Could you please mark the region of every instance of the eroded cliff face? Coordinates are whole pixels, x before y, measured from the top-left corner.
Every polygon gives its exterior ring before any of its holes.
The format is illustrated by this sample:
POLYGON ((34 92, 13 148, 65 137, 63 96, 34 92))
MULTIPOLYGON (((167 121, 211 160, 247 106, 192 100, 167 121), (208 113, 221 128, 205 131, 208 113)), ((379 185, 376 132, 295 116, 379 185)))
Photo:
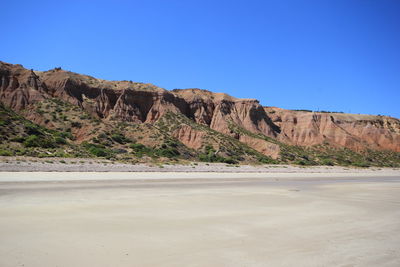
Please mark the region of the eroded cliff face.
POLYGON ((271 137, 275 137, 277 133, 278 127, 275 126, 267 115, 262 107, 256 99, 238 99, 222 93, 213 93, 207 90, 193 89, 182 89, 180 90, 173 90, 172 92, 184 100, 187 106, 185 115, 192 119, 197 123, 209 125, 210 128, 225 134, 233 135, 232 131, 229 128, 229 124, 233 123, 250 131, 256 133, 260 133, 271 137))
POLYGON ((281 150, 279 145, 263 140, 249 136, 245 135, 241 135, 239 138, 239 141, 244 143, 255 150, 267 156, 269 156, 274 159, 275 159, 279 158, 280 152, 281 150))
MULTIPOLYGON (((169 91, 150 84, 145 84, 122 81, 106 81, 58 69, 42 72, 35 72, 25 69, 19 65, 1 63, 0 69, 1 89, 0 96, 3 103, 17 111, 28 109, 35 103, 45 98, 54 97, 78 106, 92 115, 104 120, 117 120, 136 123, 154 123, 168 112, 181 113, 198 123, 206 125, 215 130, 225 134, 231 135, 240 140, 240 136, 234 136, 229 127, 229 123, 234 123, 250 131, 264 134, 275 138, 277 128, 270 120, 257 100, 251 99, 238 99, 225 94, 211 92, 198 89, 190 89, 169 91)), ((184 133, 184 128, 176 137, 190 147, 198 147, 197 140, 192 144, 186 139, 191 133, 184 133)), ((30 119, 40 123, 40 118, 32 115, 30 119)))
POLYGON ((0 100, 5 104, 15 110, 21 110, 25 108, 34 102, 41 101, 45 97, 44 95, 47 90, 46 86, 40 82, 37 75, 33 71, 25 70, 22 66, 18 65, 13 66, 10 68, 4 67, 2 63, 0 66, 0 100))
POLYGON ((400 121, 392 117, 337 113, 308 112, 287 110, 273 107, 265 107, 265 111, 275 124, 279 126, 281 130, 278 139, 286 143, 295 145, 308 146, 323 144, 328 144, 332 146, 349 148, 356 151, 360 151, 366 149, 400 151, 400 121))
MULTIPOLYGON (((327 144, 338 147, 346 147, 357 151, 367 149, 400 151, 400 123, 398 119, 382 116, 376 116, 330 113, 317 113, 293 111, 261 106, 256 99, 238 99, 222 93, 213 93, 207 90, 193 89, 186 89, 169 91, 150 84, 137 83, 128 81, 107 81, 58 69, 43 72, 28 70, 21 66, 0 62, 0 101, 26 117, 40 124, 44 124, 43 117, 34 110, 35 103, 51 98, 59 99, 79 107, 88 113, 106 122, 112 120, 141 124, 148 123, 153 124, 169 112, 182 114, 196 123, 205 125, 221 133, 231 136, 266 155, 278 158, 279 152, 279 146, 231 129, 232 124, 244 129, 249 132, 273 138, 288 144, 304 146, 310 146, 320 144, 327 144)), ((194 149, 200 149, 203 145, 203 133, 190 127, 183 127, 171 134, 187 146, 194 149)), ((51 122, 47 121, 45 127, 51 127, 51 122)))
POLYGON ((206 135, 206 133, 202 131, 197 130, 187 125, 181 125, 183 126, 175 130, 172 134, 173 136, 179 140, 185 145, 190 148, 195 149, 201 149, 204 144, 203 142, 206 135))

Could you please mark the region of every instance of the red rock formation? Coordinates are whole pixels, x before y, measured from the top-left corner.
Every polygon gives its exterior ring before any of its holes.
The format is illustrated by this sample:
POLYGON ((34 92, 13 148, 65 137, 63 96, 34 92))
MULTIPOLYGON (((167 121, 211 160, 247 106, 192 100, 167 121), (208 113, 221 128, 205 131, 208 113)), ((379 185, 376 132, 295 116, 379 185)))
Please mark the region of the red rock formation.
POLYGON ((47 88, 42 84, 38 76, 32 71, 24 69, 21 65, 16 65, 6 64, 0 63, 0 101, 13 109, 18 110, 23 110, 29 105, 34 102, 40 101, 44 99, 47 88))
POLYGON ((271 157, 275 159, 279 157, 280 153, 280 146, 264 140, 245 135, 241 135, 239 138, 239 141, 246 144, 250 147, 259 152, 263 154, 271 157))
POLYGON ((287 110, 271 107, 266 107, 265 110, 274 123, 280 127, 281 132, 277 138, 283 142, 295 145, 308 146, 326 143, 338 147, 346 147, 356 151, 367 149, 400 151, 400 120, 391 117, 337 113, 328 113, 297 111, 287 110))
POLYGON ((179 129, 175 130, 172 135, 179 140, 185 145, 190 148, 196 149, 200 149, 203 145, 203 138, 204 138, 206 134, 205 132, 196 130, 191 127, 187 125, 182 125, 179 129))
MULTIPOLYGON (((268 142, 240 133, 234 133, 229 126, 233 124, 253 133, 260 134, 277 139, 285 143, 306 146, 326 143, 338 147, 346 147, 354 150, 371 149, 400 151, 400 123, 398 119, 382 116, 377 116, 331 113, 303 112, 286 110, 268 107, 264 109, 256 99, 238 99, 222 93, 213 93, 209 91, 197 89, 188 89, 168 91, 150 84, 135 83, 126 81, 107 81, 58 69, 51 70, 44 72, 34 72, 26 69, 21 66, 0 62, 0 101, 17 111, 28 110, 37 102, 47 98, 54 97, 78 106, 87 112, 103 120, 117 120, 136 123, 154 123, 167 112, 180 113, 200 124, 206 125, 215 130, 234 137, 240 141, 267 155, 275 157, 280 153, 277 146, 268 142)), ((189 127, 182 127, 176 133, 171 133, 189 147, 200 148, 202 135, 189 127)), ((42 123, 41 117, 36 117, 35 112, 23 113, 38 123, 42 123)))
POLYGON ((213 93, 207 90, 193 89, 185 89, 181 90, 173 90, 172 92, 183 98, 188 105, 189 110, 188 114, 184 114, 195 121, 195 122, 208 125, 211 128, 222 133, 230 135, 229 123, 234 123, 252 132, 259 133, 272 137, 276 136, 274 126, 257 100, 253 99, 240 99, 232 97, 226 94, 218 93, 213 93))

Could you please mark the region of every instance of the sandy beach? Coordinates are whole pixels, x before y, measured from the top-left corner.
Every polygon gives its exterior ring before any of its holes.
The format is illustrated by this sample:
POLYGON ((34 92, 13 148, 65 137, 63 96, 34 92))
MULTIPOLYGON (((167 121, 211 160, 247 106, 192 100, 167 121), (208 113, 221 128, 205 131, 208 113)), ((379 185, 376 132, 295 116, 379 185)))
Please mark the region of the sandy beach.
POLYGON ((220 163, 190 162, 180 163, 137 163, 133 164, 103 159, 79 158, 46 158, 24 157, 10 157, 0 156, 0 172, 172 172, 176 173, 195 172, 243 173, 335 173, 361 173, 359 174, 383 172, 386 174, 393 172, 398 173, 400 168, 388 168, 376 167, 364 168, 337 166, 303 166, 295 165, 273 164, 245 165, 246 164, 235 165, 220 163))
POLYGON ((397 169, 353 172, 299 173, 199 173, 150 172, 120 173, 0 172, 0 266, 219 266, 400 266, 400 173, 397 169))

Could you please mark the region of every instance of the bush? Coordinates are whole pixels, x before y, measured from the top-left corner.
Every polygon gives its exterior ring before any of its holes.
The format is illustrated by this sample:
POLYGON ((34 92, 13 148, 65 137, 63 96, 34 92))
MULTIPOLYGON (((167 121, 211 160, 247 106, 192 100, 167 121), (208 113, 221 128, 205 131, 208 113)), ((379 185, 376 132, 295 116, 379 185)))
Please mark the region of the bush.
POLYGON ((98 136, 99 139, 108 139, 108 136, 104 133, 100 133, 98 136))
POLYGON ((371 166, 369 163, 365 162, 354 162, 350 165, 356 166, 354 167, 359 167, 366 168, 371 166))
POLYGON ((72 122, 71 121, 71 126, 75 128, 81 128, 82 126, 83 125, 79 122, 74 122, 76 121, 72 122))
POLYGON ((155 155, 163 157, 171 158, 176 157, 180 155, 180 153, 177 148, 179 144, 174 140, 166 140, 160 147, 160 148, 155 150, 155 155))
POLYGON ((116 154, 123 154, 127 153, 127 150, 119 148, 115 148, 117 149, 112 149, 112 152, 116 154))
POLYGON ((231 164, 236 164, 239 162, 234 159, 229 157, 230 158, 225 158, 224 161, 224 163, 231 164))
POLYGON ((63 158, 70 156, 68 154, 62 151, 58 151, 52 156, 57 157, 65 157, 63 158))
POLYGON ((25 147, 38 147, 39 145, 39 140, 38 136, 34 135, 30 135, 24 142, 25 143, 23 143, 25 147))
POLYGON ((27 147, 36 147, 49 148, 53 148, 56 146, 54 142, 54 141, 47 137, 40 137, 36 135, 31 135, 27 137, 23 143, 24 146, 27 147))
POLYGON ((303 159, 301 160, 297 160, 293 163, 295 164, 305 166, 315 165, 315 162, 303 159))
POLYGON ((69 140, 73 140, 74 138, 71 132, 58 132, 57 134, 56 132, 56 136, 58 136, 65 139, 66 138, 71 139, 69 140))
POLYGON ((178 142, 177 142, 174 140, 169 140, 165 142, 165 145, 169 147, 174 147, 174 148, 178 147, 178 142))
POLYGON ((43 133, 39 126, 32 124, 28 123, 30 124, 26 124, 25 127, 26 130, 29 135, 42 135, 43 133))
POLYGON ((133 152, 136 156, 140 157, 144 154, 146 154, 152 157, 154 156, 154 152, 152 148, 146 147, 145 145, 138 143, 133 143, 128 146, 133 150, 133 152))
POLYGON ((322 159, 320 163, 322 164, 320 165, 333 166, 334 164, 334 162, 332 160, 328 159, 322 159))
POLYGON ((7 150, 1 149, 0 150, 0 156, 11 156, 14 154, 12 152, 7 150))
POLYGON ((180 155, 179 151, 177 149, 169 147, 165 148, 164 148, 156 150, 156 154, 163 157, 167 157, 170 158, 175 157, 180 155))
POLYGON ((121 134, 113 134, 111 137, 112 140, 118 143, 123 144, 128 143, 130 140, 123 135, 121 134))
POLYGON ((199 156, 199 160, 203 162, 209 162, 208 155, 204 154, 200 154, 199 156))
POLYGON ((138 143, 133 143, 128 146, 136 152, 145 152, 149 150, 149 148, 142 144, 138 143))
POLYGON ((23 143, 25 140, 25 138, 20 136, 18 136, 13 138, 9 141, 14 142, 23 143))
POLYGON ((112 155, 112 151, 109 150, 104 147, 103 145, 97 144, 83 143, 83 145, 88 151, 90 153, 95 156, 100 157, 111 157, 112 155))
POLYGON ((231 157, 226 158, 218 155, 216 154, 215 153, 213 149, 207 149, 207 148, 205 149, 209 151, 208 154, 201 154, 198 156, 200 161, 205 162, 217 162, 231 164, 237 164, 238 162, 237 160, 231 157))
POLYGON ((62 137, 59 136, 55 137, 55 142, 58 144, 66 144, 67 143, 65 139, 62 137))
POLYGON ((90 149, 89 147, 89 152, 94 155, 98 157, 106 157, 108 154, 106 150, 102 148, 98 147, 91 147, 90 149))
POLYGON ((269 157, 265 156, 261 157, 259 157, 258 160, 260 163, 265 164, 275 164, 276 162, 276 161, 269 157))

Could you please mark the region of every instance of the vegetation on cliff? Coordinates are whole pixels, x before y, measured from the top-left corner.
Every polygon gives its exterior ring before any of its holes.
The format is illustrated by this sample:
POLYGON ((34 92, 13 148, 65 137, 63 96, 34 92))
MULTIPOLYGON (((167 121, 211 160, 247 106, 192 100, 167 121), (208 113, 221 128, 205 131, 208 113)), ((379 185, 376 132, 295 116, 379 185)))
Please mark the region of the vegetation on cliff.
MULTIPOLYGON (((233 124, 229 125, 232 132, 264 140, 279 145, 281 150, 279 159, 273 159, 258 152, 230 136, 215 131, 206 126, 198 124, 179 114, 168 113, 154 125, 138 125, 126 123, 121 125, 117 122, 112 122, 106 127, 96 130, 93 138, 87 141, 76 142, 76 138, 72 133, 75 124, 86 125, 85 122, 63 119, 57 130, 45 128, 26 119, 0 103, 0 156, 65 157, 95 157, 134 162, 161 161, 175 161, 184 160, 235 164, 243 162, 249 163, 268 164, 284 163, 304 165, 338 165, 364 167, 373 166, 399 167, 400 154, 395 152, 369 150, 359 153, 343 148, 334 148, 327 146, 304 147, 287 145, 269 137, 259 134, 255 134, 233 124), (205 133, 204 143, 200 149, 196 150, 188 148, 170 134, 183 125, 187 125, 205 133), (147 128, 150 138, 146 142, 148 146, 139 142, 143 139, 141 126, 147 128), (104 129, 114 129, 109 131, 104 129)), ((56 107, 60 109, 59 114, 63 114, 62 107, 70 107, 65 103, 58 102, 56 107)), ((89 115, 83 114, 84 120, 92 121, 89 115)))
POLYGON ((42 72, 35 72, 16 65, 0 62, 0 156, 65 157, 94 157, 131 162, 199 161, 232 164, 244 163, 259 164, 337 165, 364 167, 371 166, 400 167, 400 120, 391 117, 337 113, 285 110, 272 107, 262 107, 256 99, 239 99, 226 94, 197 89, 168 90, 149 84, 126 81, 107 81, 58 69, 42 72))

